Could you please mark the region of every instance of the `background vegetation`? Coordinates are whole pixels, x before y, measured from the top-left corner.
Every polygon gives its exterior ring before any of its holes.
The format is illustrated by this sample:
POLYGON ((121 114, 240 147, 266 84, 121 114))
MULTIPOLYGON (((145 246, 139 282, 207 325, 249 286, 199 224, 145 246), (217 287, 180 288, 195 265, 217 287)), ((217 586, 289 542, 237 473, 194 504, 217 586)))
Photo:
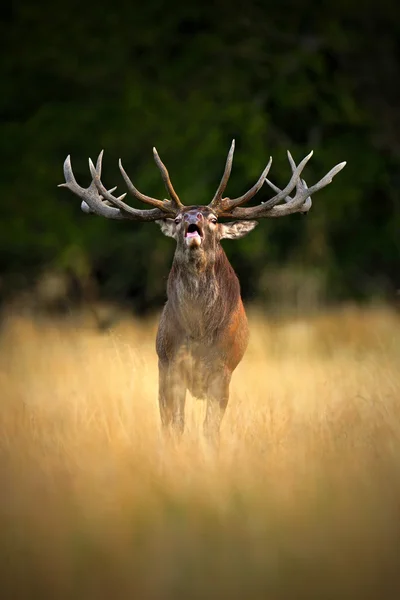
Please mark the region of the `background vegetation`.
POLYGON ((228 599, 393 600, 399 598, 400 481, 399 474, 400 436, 399 316, 383 309, 363 311, 348 309, 311 318, 270 323, 258 314, 251 314, 251 342, 245 359, 233 376, 231 399, 222 425, 220 455, 210 454, 200 432, 206 403, 187 398, 187 429, 179 444, 166 445, 160 435, 157 402, 157 364, 154 353, 155 322, 124 320, 105 336, 80 322, 36 322, 23 317, 9 317, 0 340, 0 378, 2 397, 0 424, 0 596, 6 599, 137 599, 144 600, 228 599))
MULTIPOLYGON (((245 297, 265 302, 288 293, 295 297, 307 281, 314 301, 330 299, 384 297, 392 300, 399 283, 398 234, 400 222, 399 185, 400 136, 399 59, 400 19, 396 3, 385 0, 363 6, 341 1, 329 4, 308 0, 295 4, 284 0, 274 3, 251 0, 233 10, 232 4, 222 0, 194 4, 176 1, 173 6, 160 1, 85 4, 72 0, 61 9, 54 3, 15 2, 2 9, 0 36, 2 48, 0 112, 0 184, 1 188, 0 253, 1 292, 4 299, 32 285, 43 272, 68 273, 76 282, 89 282, 96 294, 127 301, 136 310, 152 309, 165 299, 165 281, 174 248, 171 240, 164 239, 154 224, 115 223, 81 214, 77 198, 55 186, 63 181, 62 162, 70 152, 79 182, 89 183, 87 160, 105 147, 105 183, 123 183, 116 164, 119 156, 139 189, 156 196, 164 195, 163 185, 152 159, 151 147, 155 144, 169 169, 178 192, 185 203, 207 203, 217 186, 231 139, 237 138, 235 163, 228 191, 236 196, 252 185, 272 153, 274 160, 270 179, 282 185, 290 175, 285 152, 289 148, 298 160, 313 147, 315 154, 305 173, 308 183, 316 180, 335 164, 345 159, 349 164, 327 189, 315 196, 311 215, 262 222, 253 234, 241 242, 225 244, 240 277, 245 297)), ((269 196, 266 188, 256 200, 269 196)))

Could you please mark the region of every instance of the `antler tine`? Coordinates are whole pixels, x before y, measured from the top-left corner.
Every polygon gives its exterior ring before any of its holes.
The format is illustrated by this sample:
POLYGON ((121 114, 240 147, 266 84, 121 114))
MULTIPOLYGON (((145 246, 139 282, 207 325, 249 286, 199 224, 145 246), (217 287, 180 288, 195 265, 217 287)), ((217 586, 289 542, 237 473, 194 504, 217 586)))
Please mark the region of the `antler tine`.
MULTIPOLYGON (((102 149, 99 154, 96 163, 96 173, 97 173, 99 177, 101 177, 102 171, 102 162, 104 153, 104 149, 102 149)), ((116 186, 115 187, 116 189, 116 186)))
POLYGON ((166 212, 175 212, 175 208, 170 201, 164 201, 153 198, 143 194, 134 186, 126 172, 123 167, 121 159, 119 159, 119 168, 127 186, 129 191, 134 197, 143 202, 166 212))
POLYGON ((160 158, 158 153, 155 147, 153 147, 153 151, 154 159, 161 173, 163 181, 170 196, 172 203, 176 207, 174 208, 180 209, 184 207, 180 200, 176 192, 173 187, 168 171, 166 167, 160 158))
POLYGON ((231 145, 227 158, 223 175, 217 190, 209 206, 211 208, 215 210, 219 208, 221 202, 222 196, 224 192, 231 173, 233 158, 235 147, 235 139, 233 139, 231 145))

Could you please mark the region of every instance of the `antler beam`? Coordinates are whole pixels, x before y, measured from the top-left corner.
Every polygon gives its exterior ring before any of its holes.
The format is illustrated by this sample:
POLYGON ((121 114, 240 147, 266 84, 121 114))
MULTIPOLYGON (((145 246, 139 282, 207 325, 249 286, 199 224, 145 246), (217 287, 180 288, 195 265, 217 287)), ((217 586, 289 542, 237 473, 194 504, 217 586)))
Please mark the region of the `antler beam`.
POLYGON ((308 188, 306 182, 300 177, 305 166, 312 156, 312 150, 297 166, 288 150, 288 157, 292 172, 292 176, 285 189, 280 189, 266 178, 272 162, 271 158, 259 181, 245 194, 239 198, 235 199, 224 198, 213 204, 214 200, 209 206, 215 210, 216 214, 222 217, 234 218, 238 220, 251 220, 259 218, 277 218, 298 212, 307 213, 312 206, 311 195, 323 188, 330 183, 335 175, 345 167, 346 162, 341 162, 333 168, 316 184, 308 188), (243 208, 239 206, 253 197, 259 190, 265 182, 277 193, 274 197, 256 206, 243 208), (290 195, 295 187, 297 191, 292 199, 290 195), (282 201, 286 202, 280 205, 282 201))
POLYGON ((125 193, 116 198, 112 193, 117 187, 107 190, 101 180, 103 150, 99 155, 95 166, 89 157, 89 166, 92 177, 92 182, 88 188, 83 188, 77 183, 72 170, 70 156, 64 161, 64 174, 66 182, 57 186, 67 188, 82 199, 81 208, 85 213, 91 213, 112 219, 126 219, 140 221, 153 221, 169 217, 174 217, 183 206, 174 190, 166 168, 159 158, 157 152, 156 162, 161 171, 163 179, 171 196, 171 200, 159 200, 142 194, 132 183, 122 166, 120 159, 119 166, 130 193, 139 200, 154 207, 146 210, 136 209, 127 204, 123 200, 127 194, 125 193))

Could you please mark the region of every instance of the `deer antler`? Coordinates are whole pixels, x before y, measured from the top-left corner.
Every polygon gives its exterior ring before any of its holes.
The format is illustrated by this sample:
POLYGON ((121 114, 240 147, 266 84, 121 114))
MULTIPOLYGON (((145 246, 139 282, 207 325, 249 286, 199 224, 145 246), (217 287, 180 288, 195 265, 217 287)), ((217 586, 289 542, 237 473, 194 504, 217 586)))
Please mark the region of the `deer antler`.
POLYGON ((127 219, 141 221, 153 221, 175 216, 183 206, 180 201, 171 183, 166 167, 161 161, 154 148, 155 160, 161 171, 163 179, 171 196, 171 200, 159 200, 142 194, 132 183, 122 166, 121 159, 119 163, 119 167, 130 192, 136 198, 154 207, 153 209, 140 210, 132 207, 124 202, 125 193, 118 197, 111 195, 117 187, 107 190, 101 180, 103 150, 99 155, 95 166, 89 157, 89 166, 92 177, 92 182, 88 188, 83 188, 77 183, 72 170, 70 156, 64 161, 64 174, 66 182, 57 187, 66 187, 82 199, 81 208, 85 213, 92 213, 112 219, 127 219))
POLYGON ((172 201, 172 202, 178 210, 184 207, 173 187, 167 168, 161 160, 155 147, 153 147, 153 151, 154 159, 159 169, 160 169, 163 180, 172 201))
POLYGON ((258 181, 248 192, 239 198, 233 200, 228 198, 221 199, 216 205, 212 203, 209 206, 213 208, 218 215, 222 217, 233 217, 238 220, 251 220, 259 218, 269 218, 285 216, 297 212, 307 213, 312 206, 311 195, 315 193, 330 183, 335 175, 344 168, 346 162, 340 163, 333 168, 317 183, 309 188, 304 180, 300 177, 303 170, 313 153, 312 150, 297 166, 288 150, 288 157, 292 172, 292 176, 289 182, 285 188, 281 190, 266 178, 272 161, 272 158, 258 181), (253 197, 265 182, 276 192, 276 195, 267 201, 253 207, 240 208, 239 205, 244 203, 253 197), (296 187, 296 192, 293 198, 289 195, 296 187), (283 200, 285 204, 279 205, 283 200))
MULTIPOLYGON (((346 162, 339 163, 315 185, 308 188, 306 182, 300 177, 303 169, 313 154, 312 150, 297 166, 288 150, 288 157, 292 172, 292 176, 286 187, 282 190, 266 179, 272 163, 271 158, 256 184, 246 193, 236 199, 222 198, 231 172, 235 143, 233 139, 228 155, 223 176, 212 201, 208 206, 218 215, 224 217, 233 217, 239 220, 250 220, 269 217, 279 217, 298 212, 306 213, 312 207, 311 196, 330 183, 335 175, 344 168, 346 162), (242 208, 241 205, 249 201, 261 188, 265 182, 276 192, 275 196, 257 206, 242 208), (292 199, 290 195, 295 187, 297 191, 292 199)), ((95 166, 89 158, 89 166, 93 181, 88 188, 83 188, 77 184, 72 169, 69 155, 64 163, 64 173, 66 182, 58 186, 68 188, 82 199, 81 207, 84 212, 97 214, 112 219, 126 219, 142 221, 153 221, 175 216, 184 207, 174 189, 167 169, 161 160, 155 148, 153 148, 154 158, 170 196, 170 200, 159 200, 143 194, 134 186, 119 160, 119 167, 130 193, 139 200, 153 207, 153 209, 142 210, 134 208, 124 202, 125 194, 117 197, 112 194, 117 187, 107 190, 101 180, 103 150, 100 153, 95 166)))

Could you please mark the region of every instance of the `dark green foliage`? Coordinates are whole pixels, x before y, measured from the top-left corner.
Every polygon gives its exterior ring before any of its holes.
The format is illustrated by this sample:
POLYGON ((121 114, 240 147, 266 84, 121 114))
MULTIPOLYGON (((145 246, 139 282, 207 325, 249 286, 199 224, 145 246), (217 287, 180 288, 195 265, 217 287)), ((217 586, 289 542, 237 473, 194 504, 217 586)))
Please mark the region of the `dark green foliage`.
MULTIPOLYGON (((138 7, 135 3, 95 4, 71 2, 61 8, 55 3, 16 3, 4 13, 1 28, 2 52, 0 110, 1 207, 0 234, 0 266, 5 291, 31 282, 44 267, 68 268, 79 274, 93 271, 106 295, 130 300, 140 310, 162 302, 174 243, 162 237, 155 224, 110 222, 81 214, 77 197, 56 187, 62 180, 62 163, 69 152, 79 182, 89 183, 87 160, 105 147, 104 183, 124 187, 117 165, 119 156, 139 189, 161 198, 164 194, 161 179, 152 159, 152 145, 156 145, 170 172, 179 195, 185 204, 208 203, 218 183, 232 137, 237 139, 237 151, 227 194, 238 195, 254 183, 272 153, 274 160, 270 176, 278 185, 286 182, 290 174, 285 152, 288 147, 298 161, 313 147, 315 154, 304 175, 309 184, 314 182, 343 159, 349 163, 328 188, 315 196, 313 209, 306 218, 297 215, 280 220, 265 220, 248 239, 224 245, 239 275, 245 298, 263 299, 269 269, 285 265, 324 272, 331 298, 393 296, 398 280, 400 118, 398 77, 400 24, 396 3, 385 1, 362 8, 342 2, 329 5, 312 1, 263 3, 251 0, 237 10, 228 2, 170 5, 159 0, 147 0, 138 7)), ((268 198, 266 186, 256 200, 268 198)))

